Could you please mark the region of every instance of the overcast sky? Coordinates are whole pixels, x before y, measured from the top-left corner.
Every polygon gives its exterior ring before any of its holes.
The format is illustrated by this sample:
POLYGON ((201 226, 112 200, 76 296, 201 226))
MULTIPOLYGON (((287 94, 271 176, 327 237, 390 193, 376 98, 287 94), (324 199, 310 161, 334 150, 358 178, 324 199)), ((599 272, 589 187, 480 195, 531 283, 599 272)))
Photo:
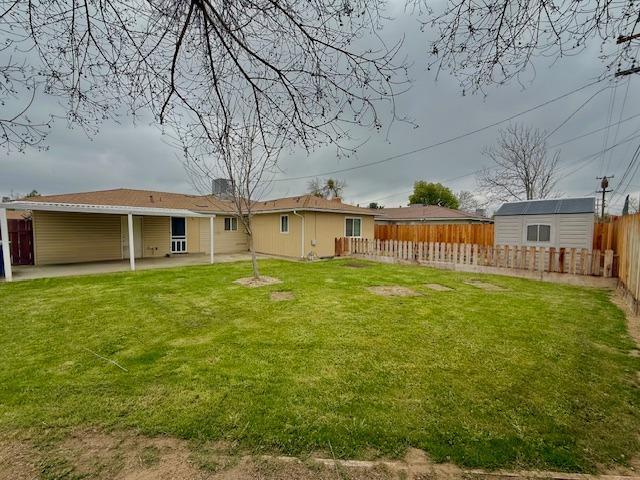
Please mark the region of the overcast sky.
MULTIPOLYGON (((355 144, 369 137, 369 141, 354 156, 339 159, 331 146, 309 154, 302 152, 284 155, 281 159, 279 181, 275 182, 269 198, 305 193, 308 179, 290 179, 344 169, 404 153, 469 132, 501 120, 589 83, 603 72, 604 66, 598 58, 597 45, 580 55, 551 64, 549 59, 538 61, 524 88, 516 84, 491 88, 485 97, 478 95, 463 95, 455 79, 443 73, 436 82, 434 74, 426 69, 429 34, 420 32, 417 20, 398 9, 384 31, 385 38, 394 39, 406 33, 405 53, 415 62, 411 74, 414 81, 411 90, 398 99, 398 111, 411 117, 419 126, 396 123, 386 138, 386 132, 354 131, 355 144)), ((62 122, 56 123, 47 141, 51 149, 42 152, 31 150, 22 153, 0 154, 0 193, 4 195, 29 192, 34 189, 47 194, 125 187, 180 192, 194 192, 182 167, 179 155, 155 126, 142 122, 135 125, 123 118, 121 123, 104 123, 98 136, 90 138, 79 129, 70 129, 62 122)), ((437 147, 376 165, 333 175, 346 181, 345 200, 363 205, 373 200, 389 206, 405 205, 414 180, 441 181, 455 191, 464 190, 478 191, 473 171, 490 164, 481 153, 482 148, 495 142, 498 126, 437 147)), ((585 158, 602 150, 607 132, 603 131, 559 146, 562 178, 557 188, 566 196, 592 195, 597 185, 595 177, 604 173, 613 174, 620 178, 640 139, 627 142, 603 155, 585 158)), ((618 81, 618 87, 605 90, 594 98, 548 140, 549 145, 555 145, 639 113, 640 81, 636 74, 618 81), (622 114, 621 109, 628 84, 629 88, 622 114)), ((603 82, 520 117, 518 121, 548 131, 553 130, 587 99, 604 86, 617 84, 603 82)), ((610 129, 606 145, 610 146, 634 134, 640 127, 640 116, 610 129)), ((55 102, 44 99, 35 105, 33 114, 55 111, 55 102)), ((630 191, 640 190, 640 175, 631 182, 630 191)), ((620 209, 623 199, 622 195, 613 199, 613 209, 620 209)))

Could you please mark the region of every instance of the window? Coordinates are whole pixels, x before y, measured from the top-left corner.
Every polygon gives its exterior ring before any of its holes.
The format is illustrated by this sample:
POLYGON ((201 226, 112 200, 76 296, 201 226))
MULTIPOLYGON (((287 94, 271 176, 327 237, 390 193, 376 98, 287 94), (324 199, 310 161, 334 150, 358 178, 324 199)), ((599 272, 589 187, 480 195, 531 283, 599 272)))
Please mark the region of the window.
POLYGON ((532 225, 527 225, 527 242, 550 242, 550 225, 538 224, 534 224, 532 225))
POLYGON ((346 218, 345 225, 345 237, 361 237, 361 218, 346 218))
POLYGON ((280 233, 289 233, 289 216, 287 215, 281 215, 280 218, 280 233))
POLYGON ((225 217, 224 220, 224 230, 227 231, 236 231, 237 229, 237 218, 233 217, 225 217))

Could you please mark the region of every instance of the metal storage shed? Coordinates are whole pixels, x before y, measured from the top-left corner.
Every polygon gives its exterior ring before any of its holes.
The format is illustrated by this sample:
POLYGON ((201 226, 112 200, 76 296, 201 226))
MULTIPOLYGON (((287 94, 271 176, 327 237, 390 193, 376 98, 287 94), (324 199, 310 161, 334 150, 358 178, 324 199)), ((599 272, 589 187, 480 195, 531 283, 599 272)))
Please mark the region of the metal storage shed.
POLYGON ((586 248, 591 250, 592 246, 595 217, 595 197, 574 198, 534 200, 504 203, 495 214, 495 245, 519 245, 564 248, 586 248))

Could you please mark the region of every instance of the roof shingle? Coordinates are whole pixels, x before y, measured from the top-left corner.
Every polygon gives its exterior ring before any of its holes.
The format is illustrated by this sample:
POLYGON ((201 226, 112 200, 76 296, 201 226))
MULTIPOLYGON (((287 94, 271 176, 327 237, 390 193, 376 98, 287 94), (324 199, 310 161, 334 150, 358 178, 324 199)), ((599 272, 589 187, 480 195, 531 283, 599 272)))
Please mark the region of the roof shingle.
POLYGON ((477 214, 435 205, 411 205, 407 207, 395 208, 386 208, 378 210, 380 219, 385 220, 430 220, 457 219, 459 220, 468 219, 489 221, 490 219, 477 214))
MULTIPOLYGON (((117 189, 54 195, 45 195, 24 199, 29 201, 53 203, 153 208, 180 209, 206 213, 232 213, 234 209, 231 202, 211 195, 194 195, 146 190, 126 189, 117 189)), ((317 210, 350 213, 368 215, 375 215, 371 210, 347 204, 337 200, 330 200, 309 195, 282 198, 268 201, 253 202, 253 210, 257 213, 297 209, 302 210, 317 210)))

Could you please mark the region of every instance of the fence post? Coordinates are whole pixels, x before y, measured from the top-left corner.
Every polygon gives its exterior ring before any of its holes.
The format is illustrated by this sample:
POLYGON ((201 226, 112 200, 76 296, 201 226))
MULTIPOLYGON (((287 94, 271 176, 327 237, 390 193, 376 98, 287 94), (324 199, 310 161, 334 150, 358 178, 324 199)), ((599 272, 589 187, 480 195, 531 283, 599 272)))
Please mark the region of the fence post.
POLYGON ((560 274, 565 272, 565 268, 566 250, 563 246, 559 251, 559 261, 558 259, 559 270, 560 274))
POLYGON ((478 260, 479 248, 478 244, 473 244, 472 249, 473 247, 473 252, 472 261, 474 265, 478 265, 478 260))
POLYGON ((608 278, 612 276, 613 270, 613 258, 614 260, 613 250, 610 250, 610 249, 605 251, 604 262, 604 277, 608 278))

